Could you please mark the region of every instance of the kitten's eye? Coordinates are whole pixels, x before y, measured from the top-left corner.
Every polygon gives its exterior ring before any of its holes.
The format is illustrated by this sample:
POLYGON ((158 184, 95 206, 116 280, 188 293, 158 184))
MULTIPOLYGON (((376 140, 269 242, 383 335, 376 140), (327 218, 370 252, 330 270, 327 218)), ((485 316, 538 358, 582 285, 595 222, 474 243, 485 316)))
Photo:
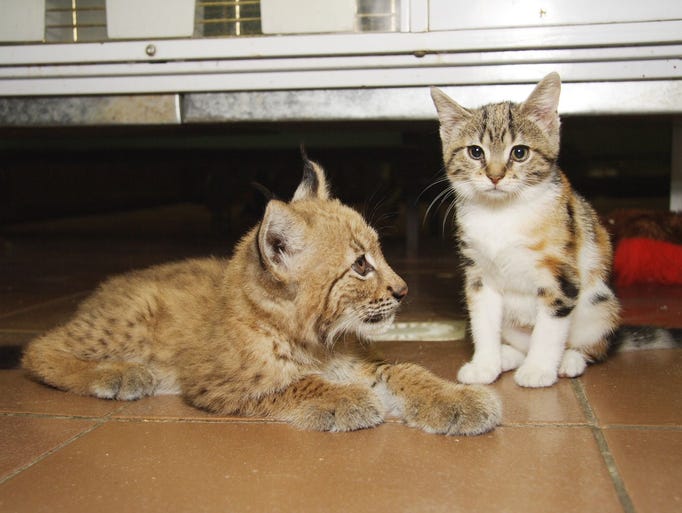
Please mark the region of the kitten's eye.
POLYGON ((522 162, 528 159, 530 152, 528 147, 523 145, 513 146, 511 153, 511 159, 517 162, 522 162))
POLYGON ((468 149, 468 153, 470 157, 476 160, 481 160, 484 156, 484 151, 481 147, 476 145, 472 145, 467 148, 468 149))
POLYGON ((352 268, 355 272, 361 276, 367 276, 370 272, 374 270, 373 266, 369 263, 364 255, 362 255, 353 263, 352 268))

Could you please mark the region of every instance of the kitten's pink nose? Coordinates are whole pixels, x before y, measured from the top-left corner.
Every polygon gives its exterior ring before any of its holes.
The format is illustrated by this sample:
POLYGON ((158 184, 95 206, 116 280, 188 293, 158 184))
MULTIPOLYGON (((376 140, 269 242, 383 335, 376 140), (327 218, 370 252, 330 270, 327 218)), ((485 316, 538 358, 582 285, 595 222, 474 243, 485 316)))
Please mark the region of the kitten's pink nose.
POLYGON ((489 180, 494 184, 492 185, 497 185, 501 180, 504 177, 502 176, 488 176, 489 180))

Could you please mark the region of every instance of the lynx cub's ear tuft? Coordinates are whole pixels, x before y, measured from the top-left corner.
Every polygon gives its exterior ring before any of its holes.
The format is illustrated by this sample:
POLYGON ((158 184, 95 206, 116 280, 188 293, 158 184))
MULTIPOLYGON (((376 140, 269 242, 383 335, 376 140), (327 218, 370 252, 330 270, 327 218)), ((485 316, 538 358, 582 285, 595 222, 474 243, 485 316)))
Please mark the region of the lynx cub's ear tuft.
POLYGON ((440 123, 440 137, 445 146, 459 130, 464 123, 472 117, 472 112, 461 106, 442 91, 435 87, 431 87, 431 96, 437 111, 440 123))
POLYGON ((293 268, 295 257, 305 248, 305 234, 306 230, 305 221, 301 218, 284 203, 274 199, 268 203, 265 213, 258 232, 258 247, 263 264, 273 275, 278 281, 286 281, 287 277, 293 268))
POLYGON ((292 201, 297 201, 307 199, 320 199, 324 200, 329 199, 329 195, 327 182, 324 170, 319 164, 309 159, 302 144, 301 151, 304 166, 302 180, 295 192, 292 201))
POLYGON ((558 113, 558 106, 561 88, 561 81, 558 73, 552 72, 543 78, 537 85, 526 101, 522 105, 522 109, 523 113, 533 120, 543 129, 552 132, 558 131, 560 123, 560 119, 558 113))

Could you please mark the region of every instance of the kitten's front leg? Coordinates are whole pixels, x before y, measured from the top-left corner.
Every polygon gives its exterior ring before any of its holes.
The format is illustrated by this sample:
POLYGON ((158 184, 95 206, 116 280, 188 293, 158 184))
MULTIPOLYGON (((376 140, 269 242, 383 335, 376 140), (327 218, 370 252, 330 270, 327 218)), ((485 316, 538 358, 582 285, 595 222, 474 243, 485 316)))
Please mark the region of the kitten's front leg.
POLYGON ((489 384, 496 380, 502 370, 501 351, 501 329, 503 309, 502 296, 479 278, 472 278, 468 274, 466 288, 471 330, 474 346, 474 354, 472 360, 460 368, 457 378, 460 382, 470 384, 489 384))
POLYGON ((515 374, 515 380, 518 385, 526 387, 545 387, 550 386, 558 380, 558 371, 564 352, 570 326, 570 316, 560 317, 540 306, 535 326, 532 333, 529 349, 524 362, 517 370, 515 374))
POLYGON ((493 392, 483 387, 456 384, 440 378, 416 364, 405 363, 395 364, 382 363, 377 365, 374 389, 384 400, 387 404, 394 407, 393 411, 403 418, 407 425, 433 433, 456 435, 476 435, 489 431, 499 424, 501 417, 501 403, 493 392))
POLYGON ((546 258, 545 263, 545 270, 553 282, 546 281, 547 286, 538 287, 538 304, 536 321, 531 336, 529 348, 525 361, 517 370, 515 374, 515 380, 517 384, 527 387, 543 387, 550 386, 557 381, 559 369, 566 346, 571 324, 572 313, 576 305, 580 290, 578 272, 569 264, 558 264, 554 259, 546 258))

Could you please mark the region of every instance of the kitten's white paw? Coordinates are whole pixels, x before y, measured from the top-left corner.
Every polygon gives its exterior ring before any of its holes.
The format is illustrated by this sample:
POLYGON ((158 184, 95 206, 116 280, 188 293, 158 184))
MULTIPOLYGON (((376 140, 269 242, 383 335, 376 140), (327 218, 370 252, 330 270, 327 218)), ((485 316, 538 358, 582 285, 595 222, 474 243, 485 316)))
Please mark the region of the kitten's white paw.
POLYGON ((504 372, 518 368, 523 362, 525 358, 524 354, 506 343, 501 346, 501 353, 502 371, 504 372))
POLYGON ((585 358, 580 352, 568 348, 564 353, 559 371, 559 376, 573 378, 582 375, 586 368, 587 364, 585 358))
POLYGON ((459 382, 467 384, 489 384, 496 380, 502 370, 500 368, 492 365, 486 366, 469 362, 461 367, 458 373, 457 378, 459 382))
POLYGON ((515 380, 518 385, 525 387, 537 388, 542 387, 547 387, 553 385, 557 380, 558 376, 556 371, 548 369, 532 364, 525 363, 518 368, 515 374, 515 380))

